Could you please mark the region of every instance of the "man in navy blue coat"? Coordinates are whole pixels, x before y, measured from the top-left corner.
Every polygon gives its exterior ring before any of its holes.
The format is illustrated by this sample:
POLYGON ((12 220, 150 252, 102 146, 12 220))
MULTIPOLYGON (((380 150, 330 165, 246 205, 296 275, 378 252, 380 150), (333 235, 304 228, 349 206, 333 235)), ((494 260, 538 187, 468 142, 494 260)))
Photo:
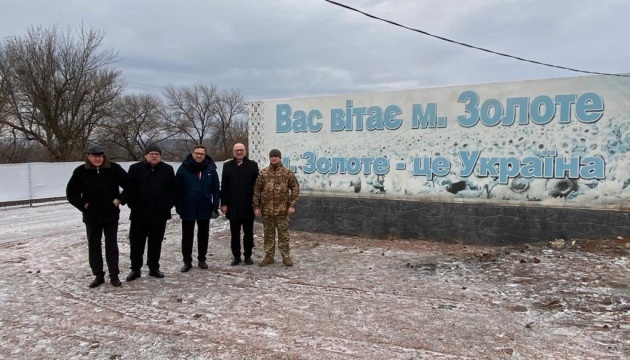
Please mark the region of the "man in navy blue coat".
POLYGON ((143 264, 143 258, 145 243, 147 246, 147 265, 149 269, 149 275, 158 278, 164 277, 159 264, 162 244, 164 237, 167 220, 171 218, 171 210, 175 203, 177 188, 174 167, 161 161, 161 149, 155 145, 148 145, 145 150, 144 160, 131 165, 129 169, 129 175, 131 179, 128 195, 124 192, 131 212, 130 217, 130 253, 131 271, 125 281, 132 281, 140 277, 143 264))
POLYGON ((175 209, 182 219, 182 254, 184 264, 180 272, 188 272, 192 267, 192 253, 195 221, 197 224, 198 258, 198 266, 202 269, 207 269, 206 258, 208 243, 210 218, 217 218, 220 201, 220 185, 216 165, 210 156, 206 155, 206 150, 204 146, 198 145, 193 149, 192 153, 185 158, 178 170, 176 176, 179 187, 179 194, 175 209))

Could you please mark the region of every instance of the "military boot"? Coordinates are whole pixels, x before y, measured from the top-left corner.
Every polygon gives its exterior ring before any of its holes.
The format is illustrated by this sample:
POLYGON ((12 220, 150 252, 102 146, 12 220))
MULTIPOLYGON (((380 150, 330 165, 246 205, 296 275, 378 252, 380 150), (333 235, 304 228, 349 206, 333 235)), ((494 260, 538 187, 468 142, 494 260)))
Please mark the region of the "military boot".
POLYGON ((284 256, 283 259, 283 264, 287 267, 293 266, 293 263, 290 257, 291 256, 284 256))
POLYGON ((266 266, 274 263, 274 258, 268 255, 259 263, 259 266, 266 266))

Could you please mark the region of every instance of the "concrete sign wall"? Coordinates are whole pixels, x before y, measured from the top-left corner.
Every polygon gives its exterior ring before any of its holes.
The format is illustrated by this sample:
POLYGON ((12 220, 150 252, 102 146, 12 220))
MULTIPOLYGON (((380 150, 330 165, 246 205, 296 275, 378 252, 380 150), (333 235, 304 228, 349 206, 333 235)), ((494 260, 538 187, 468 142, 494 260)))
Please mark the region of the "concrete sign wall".
POLYGON ((320 97, 256 101, 249 102, 250 156, 264 166, 268 163, 267 154, 271 148, 282 150, 284 164, 294 170, 305 193, 350 194, 354 197, 439 201, 444 202, 489 203, 497 205, 535 205, 606 209, 629 209, 630 202, 630 78, 606 76, 587 76, 571 78, 320 97))

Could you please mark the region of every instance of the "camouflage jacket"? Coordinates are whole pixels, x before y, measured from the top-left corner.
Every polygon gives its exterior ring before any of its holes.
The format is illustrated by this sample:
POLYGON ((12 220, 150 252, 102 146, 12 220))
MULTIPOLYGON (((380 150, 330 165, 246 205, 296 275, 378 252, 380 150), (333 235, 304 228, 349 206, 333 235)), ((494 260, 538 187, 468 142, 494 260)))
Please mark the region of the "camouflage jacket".
POLYGON ((271 165, 261 170, 254 187, 253 204, 253 209, 260 209, 263 215, 287 215, 287 211, 288 207, 295 207, 298 201, 299 193, 299 184, 295 176, 291 171, 280 164, 276 166, 271 165))

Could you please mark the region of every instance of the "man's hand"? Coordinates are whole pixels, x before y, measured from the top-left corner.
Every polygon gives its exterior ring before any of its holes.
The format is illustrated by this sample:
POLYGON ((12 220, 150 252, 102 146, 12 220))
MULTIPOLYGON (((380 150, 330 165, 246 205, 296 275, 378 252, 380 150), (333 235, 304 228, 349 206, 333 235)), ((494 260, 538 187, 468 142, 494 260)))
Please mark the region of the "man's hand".
POLYGON ((288 215, 291 215, 295 213, 295 207, 289 207, 288 210, 288 215))
POLYGON ((89 203, 87 203, 84 205, 84 209, 88 209, 89 203))
POLYGON ((223 205, 223 207, 222 205, 220 209, 221 211, 222 214, 223 212, 224 216, 227 212, 227 207, 228 209, 227 205, 223 205))
POLYGON ((259 209, 254 209, 254 211, 255 217, 259 217, 261 214, 259 209))
POLYGON ((114 199, 113 202, 113 203, 115 207, 119 207, 119 206, 121 203, 122 202, 118 199, 114 199))

